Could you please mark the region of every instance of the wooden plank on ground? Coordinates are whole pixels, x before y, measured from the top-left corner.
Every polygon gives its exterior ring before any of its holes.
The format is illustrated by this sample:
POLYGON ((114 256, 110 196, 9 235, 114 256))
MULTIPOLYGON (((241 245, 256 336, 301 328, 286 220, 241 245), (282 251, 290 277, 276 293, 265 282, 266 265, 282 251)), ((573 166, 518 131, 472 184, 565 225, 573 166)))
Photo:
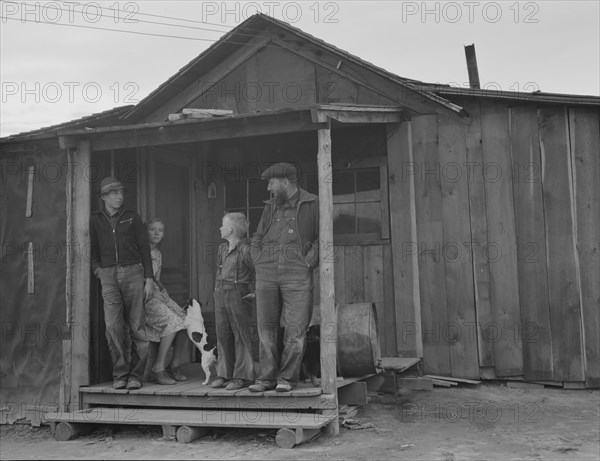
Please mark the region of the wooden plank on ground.
POLYGON ((585 354, 585 379, 588 387, 600 387, 600 286, 598 282, 600 278, 600 159, 598 154, 600 150, 600 136, 599 132, 600 116, 598 109, 573 108, 569 114, 571 144, 576 212, 577 240, 577 251, 579 267, 585 354))
POLYGON ((441 331, 450 344, 450 363, 453 376, 475 378, 479 376, 479 367, 472 262, 469 247, 464 244, 471 241, 469 209, 465 204, 469 201, 468 184, 468 176, 463 173, 463 167, 466 163, 466 141, 463 126, 446 117, 440 116, 438 129, 443 215, 443 240, 442 257, 445 267, 447 310, 448 323, 441 331))
POLYGON ((424 371, 444 374, 451 374, 449 343, 441 332, 448 325, 445 271, 442 255, 443 233, 443 221, 437 121, 437 115, 420 115, 413 118, 411 123, 415 174, 414 179, 416 218, 418 241, 412 243, 417 246, 419 269, 419 282, 422 323, 423 353, 424 371))
POLYGON ((512 250, 516 241, 509 138, 508 110, 505 105, 494 102, 486 102, 481 104, 481 123, 487 215, 488 245, 482 250, 489 263, 490 273, 493 324, 486 327, 486 334, 494 344, 494 360, 496 372, 499 377, 521 375, 523 371, 522 343, 519 335, 514 335, 520 324, 520 313, 518 289, 517 265, 512 250))
MULTIPOLYGON (((393 296, 396 344, 395 354, 411 357, 422 357, 423 351, 421 332, 421 308, 419 296, 418 249, 416 231, 416 221, 414 181, 414 167, 411 122, 404 122, 397 125, 389 125, 387 129, 387 141, 389 212, 390 219, 392 267, 386 266, 385 280, 393 283, 385 288, 389 291, 393 286, 393 291, 386 292, 386 298, 393 296)), ((384 260, 389 251, 384 247, 384 260)))
POLYGON ((575 251, 574 220, 574 194, 571 174, 570 147, 568 139, 568 124, 566 108, 546 108, 538 110, 538 119, 543 170, 542 179, 548 265, 548 278, 553 360, 553 379, 564 381, 584 381, 583 367, 580 293, 577 275, 577 255, 575 251))
POLYGON ((448 381, 453 382, 471 384, 480 384, 481 382, 482 381, 461 378, 449 377, 434 375, 427 375, 423 376, 425 377, 438 380, 448 381))
POLYGON ((435 379, 431 379, 431 381, 434 386, 443 387, 452 387, 453 385, 453 383, 449 381, 439 380, 435 379))
POLYGON ((552 379, 552 352, 548 290, 546 244, 541 175, 542 169, 539 142, 537 111, 536 106, 522 106, 510 109, 510 138, 513 166, 513 184, 516 232, 518 237, 516 251, 519 285, 519 297, 521 313, 521 333, 523 341, 524 375, 527 380, 545 380, 552 379))
POLYGON ((481 129, 481 118, 479 101, 464 106, 472 118, 472 124, 465 126, 466 146, 466 156, 465 173, 468 179, 469 197, 469 209, 471 229, 471 253, 473 269, 474 289, 474 297, 477 326, 477 338, 480 367, 494 366, 494 343, 487 337, 485 328, 493 323, 490 287, 489 261, 485 256, 483 249, 488 247, 488 242, 484 170, 481 129))

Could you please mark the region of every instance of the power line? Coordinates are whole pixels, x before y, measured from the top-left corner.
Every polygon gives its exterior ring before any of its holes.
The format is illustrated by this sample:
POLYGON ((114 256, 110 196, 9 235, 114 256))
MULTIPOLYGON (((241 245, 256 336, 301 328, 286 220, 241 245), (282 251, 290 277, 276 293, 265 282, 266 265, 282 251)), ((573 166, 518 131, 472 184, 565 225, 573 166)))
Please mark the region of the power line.
MULTIPOLYGON (((16 18, 0 16, 0 19, 5 20, 14 20, 24 22, 32 22, 40 24, 46 24, 53 25, 74 27, 95 30, 99 30, 115 32, 127 33, 131 34, 151 36, 182 39, 191 40, 212 42, 216 42, 219 40, 201 38, 187 37, 163 34, 158 34, 125 30, 91 26, 75 24, 59 23, 44 21, 29 20, 25 18, 16 18)), ((230 43, 243 45, 244 43, 230 42, 230 43)))
MULTIPOLYGON (((235 26, 230 26, 216 23, 212 23, 204 21, 193 20, 185 18, 181 18, 165 16, 147 13, 143 13, 136 11, 135 14, 139 15, 162 18, 163 19, 171 19, 179 21, 188 22, 211 25, 221 27, 232 29, 235 26)), ((117 8, 107 8, 103 7, 98 4, 95 4, 94 7, 99 8, 103 10, 108 10, 117 11, 125 13, 133 13, 130 11, 124 10, 117 8)), ((37 6, 37 2, 33 4, 25 2, 16 2, 9 0, 0 0, 0 2, 14 4, 19 5, 23 4, 37 6)), ((50 8, 61 9, 65 11, 71 11, 64 9, 45 5, 44 8, 50 8)), ((63 0, 58 0, 62 3, 68 3, 63 0)))
MULTIPOLYGON (((135 19, 129 23, 146 23, 174 27, 178 27, 195 30, 222 33, 227 31, 200 27, 189 26, 185 25, 135 19)), ((231 26, 227 26, 182 18, 178 18, 137 12, 135 14, 176 20, 204 24, 215 25, 221 27, 233 28, 231 26)), ((60 11, 84 14, 83 10, 69 9, 62 8, 52 5, 46 5, 45 8, 49 8, 60 11)), ((32 21, 25 18, 13 18, 3 17, 2 19, 20 20, 23 22, 39 22, 49 24, 70 25, 72 24, 57 23, 50 21, 32 21)), ((198 39, 166 35, 148 33, 145 35, 162 36, 176 38, 210 41, 210 39, 198 39)), ((93 6, 102 10, 111 10, 126 13, 131 13, 133 12, 115 8, 106 8, 98 5, 93 6)), ((87 26, 91 29, 110 30, 130 33, 145 34, 138 32, 130 32, 116 29, 112 29, 87 26)), ((240 35, 253 37, 258 36, 268 37, 260 34, 251 34, 239 32, 240 35)), ((0 0, 0 2, 12 4, 19 4, 16 2, 4 0, 0 0)), ((112 17, 111 15, 107 15, 100 12, 95 16, 106 17, 112 17)), ((25 3, 26 4, 35 6, 37 4, 25 3)), ((247 30, 253 30, 251 27, 247 30)))
MULTIPOLYGON (((175 24, 153 21, 149 21, 141 19, 133 19, 127 23, 125 18, 124 22, 129 24, 134 23, 145 23, 192 29, 213 32, 223 33, 227 31, 214 29, 191 26, 180 24, 175 24)), ((47 5, 43 7, 61 11, 84 14, 83 10, 61 8, 53 5, 47 5)), ((104 10, 112 10, 127 13, 131 13, 131 12, 119 9, 107 8, 95 5, 95 7, 104 10)), ((108 15, 101 12, 96 14, 96 16, 105 17, 112 17, 112 15, 108 15)), ((0 1, 4 3, 17 4, 16 2, 1 0, 0 1)), ((36 4, 24 3, 30 5, 34 6, 36 4)), ((150 14, 136 13, 137 14, 149 15, 150 14)), ((201 21, 191 21, 196 22, 202 23, 201 21)), ((158 15, 150 15, 154 17, 158 15)))

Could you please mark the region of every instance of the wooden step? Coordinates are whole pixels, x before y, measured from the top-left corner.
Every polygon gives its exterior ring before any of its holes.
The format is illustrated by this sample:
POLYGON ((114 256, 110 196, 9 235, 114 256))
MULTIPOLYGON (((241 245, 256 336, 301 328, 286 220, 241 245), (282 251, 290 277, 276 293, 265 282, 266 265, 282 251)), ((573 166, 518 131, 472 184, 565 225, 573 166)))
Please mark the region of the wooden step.
POLYGON ((54 412, 46 413, 45 418, 48 422, 89 423, 96 424, 162 425, 160 426, 219 427, 263 428, 290 428, 315 429, 323 427, 336 418, 336 411, 330 411, 323 414, 317 413, 303 413, 291 411, 257 410, 193 410, 95 407, 73 412, 54 412))

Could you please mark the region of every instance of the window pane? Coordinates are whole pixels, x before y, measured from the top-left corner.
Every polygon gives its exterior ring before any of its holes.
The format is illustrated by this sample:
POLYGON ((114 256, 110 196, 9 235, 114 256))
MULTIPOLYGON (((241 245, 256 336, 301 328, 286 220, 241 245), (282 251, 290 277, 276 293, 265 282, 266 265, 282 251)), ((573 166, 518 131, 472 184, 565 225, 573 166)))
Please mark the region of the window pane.
POLYGON ((226 199, 225 208, 246 208, 246 180, 242 180, 240 181, 228 181, 226 184, 226 199))
POLYGON ((355 218, 355 204, 334 204, 333 209, 334 214, 333 219, 333 234, 352 234, 356 233, 355 218))
POLYGON ((267 190, 267 180, 249 180, 249 203, 250 207, 264 207, 264 201, 269 199, 269 194, 267 190))
POLYGON ((262 206, 261 208, 253 208, 249 210, 249 218, 250 222, 249 229, 249 235, 250 237, 255 233, 260 219, 263 211, 263 210, 262 206))
POLYGON ((356 203, 357 227, 357 233, 380 233, 381 229, 381 219, 379 202, 372 203, 356 203))
POLYGON ((334 203, 347 203, 355 201, 355 189, 354 178, 355 174, 354 171, 335 171, 333 174, 333 184, 332 184, 334 199, 333 197, 334 203))
POLYGON ((379 169, 365 169, 356 172, 357 188, 357 194, 356 201, 369 201, 380 200, 380 176, 379 169))

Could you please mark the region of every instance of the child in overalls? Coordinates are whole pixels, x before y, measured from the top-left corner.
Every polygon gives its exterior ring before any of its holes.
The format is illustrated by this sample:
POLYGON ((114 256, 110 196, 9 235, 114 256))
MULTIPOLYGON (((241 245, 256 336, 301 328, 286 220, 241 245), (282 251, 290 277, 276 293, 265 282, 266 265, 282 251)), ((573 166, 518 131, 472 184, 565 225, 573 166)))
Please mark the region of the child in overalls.
POLYGON ((214 295, 218 353, 217 378, 211 385, 214 389, 225 387, 226 390, 235 390, 247 387, 254 382, 255 377, 253 364, 251 338, 252 329, 256 328, 253 316, 253 305, 255 285, 254 270, 250 255, 250 246, 245 237, 248 229, 248 223, 244 214, 235 212, 224 215, 220 229, 221 237, 227 241, 219 246, 217 262, 217 269, 214 295))

